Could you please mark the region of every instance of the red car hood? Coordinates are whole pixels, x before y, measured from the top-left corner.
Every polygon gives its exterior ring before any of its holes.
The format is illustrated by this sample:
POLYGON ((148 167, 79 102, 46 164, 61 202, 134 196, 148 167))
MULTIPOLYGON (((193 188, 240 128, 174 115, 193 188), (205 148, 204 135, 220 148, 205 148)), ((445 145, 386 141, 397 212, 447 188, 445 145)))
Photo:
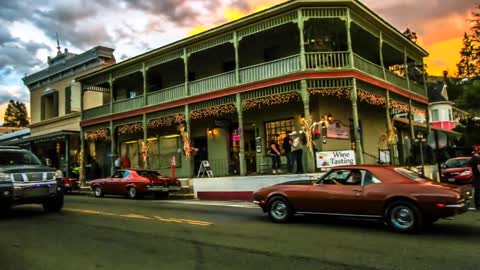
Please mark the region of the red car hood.
POLYGON ((456 172, 460 173, 464 171, 471 170, 471 168, 467 167, 461 167, 459 168, 450 168, 442 169, 442 173, 452 173, 456 172))

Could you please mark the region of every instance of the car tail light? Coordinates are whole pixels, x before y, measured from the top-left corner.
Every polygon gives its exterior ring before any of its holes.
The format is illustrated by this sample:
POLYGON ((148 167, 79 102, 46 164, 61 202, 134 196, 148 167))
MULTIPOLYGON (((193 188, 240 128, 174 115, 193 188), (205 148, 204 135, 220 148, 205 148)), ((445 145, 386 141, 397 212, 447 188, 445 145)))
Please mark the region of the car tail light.
POLYGON ((468 170, 463 172, 459 175, 462 176, 468 176, 472 173, 468 170))
POLYGON ((436 206, 440 208, 445 208, 446 205, 442 203, 437 203, 436 206))

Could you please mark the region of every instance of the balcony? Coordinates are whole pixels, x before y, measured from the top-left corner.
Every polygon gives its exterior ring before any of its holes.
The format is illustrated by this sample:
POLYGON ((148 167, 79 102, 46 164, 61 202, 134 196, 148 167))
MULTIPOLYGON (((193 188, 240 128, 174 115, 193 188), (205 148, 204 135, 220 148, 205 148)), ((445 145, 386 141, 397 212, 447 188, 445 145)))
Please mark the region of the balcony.
MULTIPOLYGON (((257 64, 239 69, 239 76, 240 84, 244 84, 300 72, 301 68, 300 53, 287 57, 268 62, 257 64)), ((147 104, 144 104, 144 96, 139 96, 134 98, 113 102, 113 113, 119 113, 172 101, 186 97, 185 84, 181 84, 176 86, 171 87, 147 94, 147 104)), ((338 52, 310 52, 305 54, 306 66, 307 70, 323 71, 352 69, 349 52, 343 51, 338 52)), ((228 72, 190 82, 188 84, 189 96, 195 96, 204 94, 235 86, 236 85, 235 71, 228 72)), ((387 70, 385 72, 385 77, 382 67, 354 53, 353 57, 354 61, 353 66, 356 69, 379 79, 384 80, 398 87, 408 90, 408 84, 406 79, 396 75, 387 70)), ((109 106, 108 104, 101 107, 90 109, 84 112, 83 119, 92 119, 110 114, 109 106)), ((424 87, 413 82, 410 82, 411 91, 425 97, 425 92, 424 87)))
POLYGON ((144 104, 143 96, 139 96, 137 97, 114 102, 113 105, 113 113, 119 113, 141 108, 145 105, 144 104))
POLYGON ((150 105, 160 104, 162 103, 171 101, 185 97, 185 84, 175 86, 171 87, 147 94, 147 103, 150 105))

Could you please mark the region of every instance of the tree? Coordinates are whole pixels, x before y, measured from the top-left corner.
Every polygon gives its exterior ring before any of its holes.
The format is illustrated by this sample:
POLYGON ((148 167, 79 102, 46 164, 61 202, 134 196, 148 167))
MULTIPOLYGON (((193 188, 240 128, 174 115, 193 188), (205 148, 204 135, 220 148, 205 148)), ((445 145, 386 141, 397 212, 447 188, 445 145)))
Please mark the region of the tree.
POLYGON ((3 126, 10 127, 26 127, 29 123, 28 115, 26 107, 26 105, 22 102, 10 100, 4 115, 4 122, 3 126))
POLYGON ((480 80, 471 80, 473 81, 466 82, 463 87, 463 94, 461 100, 459 100, 458 105, 461 108, 472 113, 479 113, 480 111, 480 106, 479 108, 480 100, 480 80))
POLYGON ((418 39, 416 32, 411 31, 408 27, 403 33, 404 37, 405 36, 414 43, 416 43, 418 39))
POLYGON ((478 45, 475 44, 474 36, 466 33, 465 32, 463 40, 463 47, 460 52, 461 60, 457 65, 458 71, 458 78, 471 78, 479 75, 480 72, 479 67, 480 62, 477 58, 478 45))

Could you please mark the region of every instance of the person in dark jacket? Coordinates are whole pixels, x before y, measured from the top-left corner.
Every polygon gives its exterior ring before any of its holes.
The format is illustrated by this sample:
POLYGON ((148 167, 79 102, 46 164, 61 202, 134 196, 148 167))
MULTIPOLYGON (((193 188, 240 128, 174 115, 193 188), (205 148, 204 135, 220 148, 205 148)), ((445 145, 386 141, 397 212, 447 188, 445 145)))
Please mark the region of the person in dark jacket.
POLYGON ((475 206, 477 210, 480 210, 480 158, 480 148, 475 148, 472 154, 472 158, 471 158, 469 163, 471 167, 472 171, 472 176, 474 191, 474 198, 475 206))
POLYGON ((278 135, 277 134, 270 142, 270 154, 269 154, 272 159, 272 170, 273 174, 281 173, 280 168, 280 157, 281 155, 279 146, 276 139, 277 139, 278 135))
POLYGON ((293 166, 293 159, 292 155, 291 148, 293 142, 291 137, 290 136, 290 132, 288 132, 286 136, 283 140, 283 142, 282 146, 285 152, 285 154, 287 162, 287 172, 290 173, 292 172, 293 166))

